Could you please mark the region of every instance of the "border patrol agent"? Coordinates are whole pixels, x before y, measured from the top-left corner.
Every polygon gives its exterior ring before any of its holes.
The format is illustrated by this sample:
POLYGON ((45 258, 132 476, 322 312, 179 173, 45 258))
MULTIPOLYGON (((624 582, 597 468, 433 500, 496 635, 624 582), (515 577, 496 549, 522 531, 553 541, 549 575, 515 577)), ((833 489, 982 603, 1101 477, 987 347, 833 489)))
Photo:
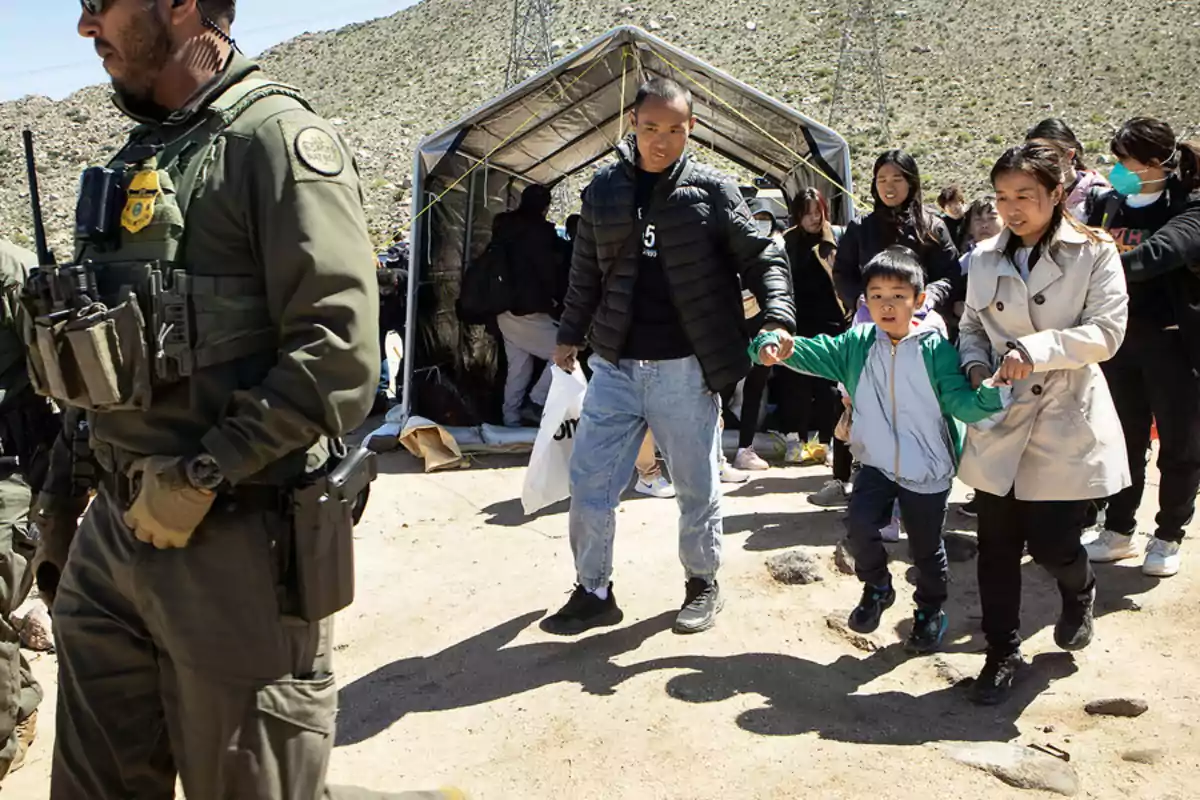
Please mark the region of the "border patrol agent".
POLYGON ((333 612, 348 604, 353 588, 351 503, 370 479, 340 447, 339 437, 365 420, 378 377, 376 280, 357 170, 345 143, 296 90, 270 80, 238 52, 227 32, 233 17, 233 0, 81 0, 80 33, 94 40, 117 89, 116 105, 138 124, 106 166, 89 168, 81 179, 72 264, 39 269, 27 286, 29 372, 38 390, 69 406, 86 409, 100 487, 70 547, 53 606, 59 666, 58 714, 50 797, 57 800, 173 797, 177 774, 189 799, 461 798, 456 790, 391 794, 327 787, 324 779, 333 742, 337 698, 331 662, 333 612), (147 91, 134 95, 137 66, 151 77, 147 91))

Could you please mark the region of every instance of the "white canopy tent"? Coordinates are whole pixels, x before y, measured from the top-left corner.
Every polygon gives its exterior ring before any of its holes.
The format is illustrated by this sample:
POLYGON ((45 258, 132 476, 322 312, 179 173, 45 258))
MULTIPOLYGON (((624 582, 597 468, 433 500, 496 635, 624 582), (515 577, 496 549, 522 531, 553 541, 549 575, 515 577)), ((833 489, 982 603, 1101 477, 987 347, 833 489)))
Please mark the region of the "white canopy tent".
POLYGON ((502 382, 495 340, 482 327, 460 324, 455 311, 463 269, 487 246, 493 216, 513 206, 524 188, 534 182, 552 186, 608 156, 627 130, 627 118, 640 83, 654 75, 673 79, 693 91, 698 122, 692 140, 778 186, 789 199, 813 185, 829 198, 834 223, 846 223, 853 215, 848 144, 838 133, 639 28, 620 26, 418 144, 414 159, 410 273, 402 403, 403 415, 418 414, 448 425, 476 424, 493 416, 502 382))

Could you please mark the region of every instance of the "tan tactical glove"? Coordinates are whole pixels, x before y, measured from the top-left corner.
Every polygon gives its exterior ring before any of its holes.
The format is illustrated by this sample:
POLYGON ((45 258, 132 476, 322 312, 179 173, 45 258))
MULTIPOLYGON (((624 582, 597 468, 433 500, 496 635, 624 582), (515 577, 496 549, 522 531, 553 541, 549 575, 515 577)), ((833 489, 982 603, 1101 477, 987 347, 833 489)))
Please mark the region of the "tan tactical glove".
POLYGON ((185 459, 178 457, 152 456, 135 461, 128 471, 130 479, 136 481, 140 478, 140 485, 131 507, 124 515, 124 520, 139 540, 151 544, 160 549, 186 546, 192 534, 202 521, 215 501, 215 493, 194 487, 186 478, 185 459))

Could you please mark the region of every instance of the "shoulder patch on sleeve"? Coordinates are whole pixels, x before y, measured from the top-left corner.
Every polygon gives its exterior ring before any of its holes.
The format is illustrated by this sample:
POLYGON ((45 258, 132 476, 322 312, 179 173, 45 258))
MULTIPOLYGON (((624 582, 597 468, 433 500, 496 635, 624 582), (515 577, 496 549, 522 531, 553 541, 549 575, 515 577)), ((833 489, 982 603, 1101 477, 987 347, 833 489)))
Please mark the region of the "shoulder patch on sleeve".
POLYGON ((340 147, 330 135, 318 127, 310 126, 297 133, 293 146, 301 162, 317 173, 332 177, 339 175, 345 167, 345 157, 340 147))
POLYGON ((298 181, 330 181, 343 182, 353 176, 352 162, 340 138, 327 127, 323 120, 311 114, 280 115, 277 121, 282 134, 283 146, 286 150, 286 157, 294 179, 298 181))

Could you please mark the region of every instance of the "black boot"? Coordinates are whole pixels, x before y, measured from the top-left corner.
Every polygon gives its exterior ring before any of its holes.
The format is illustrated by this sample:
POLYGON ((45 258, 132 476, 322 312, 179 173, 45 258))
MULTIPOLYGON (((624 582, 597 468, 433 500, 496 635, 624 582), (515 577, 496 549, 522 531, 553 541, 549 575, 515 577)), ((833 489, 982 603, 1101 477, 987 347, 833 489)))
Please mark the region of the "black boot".
POLYGON ((1002 703, 1009 697, 1017 675, 1025 665, 1021 655, 1018 651, 1007 655, 996 655, 989 653, 984 667, 972 686, 970 692, 970 698, 973 703, 980 705, 997 705, 1002 703))
POLYGON ((1054 631, 1054 639, 1057 645, 1064 650, 1071 651, 1082 650, 1091 643, 1094 633, 1094 606, 1096 593, 1094 580, 1092 586, 1084 592, 1077 595, 1063 594, 1063 608, 1054 631))
POLYGON ((894 604, 896 595, 889 580, 888 586, 876 587, 869 584, 864 584, 862 596, 858 605, 851 613, 847 625, 855 632, 865 634, 873 632, 878 628, 883 612, 894 604))

